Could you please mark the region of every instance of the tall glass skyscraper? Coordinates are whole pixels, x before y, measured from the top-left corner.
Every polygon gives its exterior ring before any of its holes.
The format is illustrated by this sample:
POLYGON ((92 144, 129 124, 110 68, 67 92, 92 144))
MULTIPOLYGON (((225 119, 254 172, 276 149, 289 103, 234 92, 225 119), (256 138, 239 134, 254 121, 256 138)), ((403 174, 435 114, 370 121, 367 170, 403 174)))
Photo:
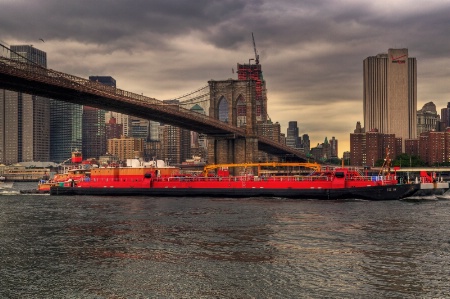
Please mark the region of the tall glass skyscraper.
POLYGON ((50 156, 51 161, 60 163, 70 158, 73 151, 77 150, 82 151, 82 105, 70 103, 54 100, 50 100, 51 113, 50 118, 51 127, 50 130, 51 137, 50 156))
POLYGON ((299 129, 297 125, 297 121, 289 121, 288 124, 286 139, 286 145, 292 148, 296 148, 294 149, 300 148, 300 145, 301 141, 299 137, 299 129))

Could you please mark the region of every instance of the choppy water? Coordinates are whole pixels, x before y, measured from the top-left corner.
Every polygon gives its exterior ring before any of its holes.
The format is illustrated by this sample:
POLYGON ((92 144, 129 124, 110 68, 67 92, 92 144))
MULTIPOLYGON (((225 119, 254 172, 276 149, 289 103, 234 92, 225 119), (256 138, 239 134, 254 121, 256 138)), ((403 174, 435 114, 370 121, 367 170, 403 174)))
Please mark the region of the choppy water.
POLYGON ((0 196, 0 298, 445 298, 450 297, 450 200, 392 201, 381 202, 359 201, 297 201, 269 198, 245 199, 115 197, 64 197, 33 195, 0 196))

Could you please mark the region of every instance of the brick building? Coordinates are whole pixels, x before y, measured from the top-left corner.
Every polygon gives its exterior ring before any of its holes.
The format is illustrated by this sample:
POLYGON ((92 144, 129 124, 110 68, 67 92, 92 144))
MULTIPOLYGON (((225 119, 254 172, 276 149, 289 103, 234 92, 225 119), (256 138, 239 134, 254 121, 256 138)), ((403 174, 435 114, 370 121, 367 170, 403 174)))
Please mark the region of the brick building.
POLYGON ((360 132, 350 134, 350 146, 351 150, 350 157, 350 164, 356 166, 375 166, 377 161, 386 157, 386 150, 389 149, 389 157, 393 159, 402 152, 402 142, 401 138, 396 138, 394 134, 388 134, 380 133, 377 129, 373 129, 365 133, 361 132, 357 124, 357 128, 355 131, 360 132))
POLYGON ((143 156, 144 146, 144 140, 141 138, 135 138, 122 136, 121 138, 114 138, 108 140, 108 148, 107 146, 108 153, 119 158, 119 160, 124 161, 127 159, 139 158, 143 156))

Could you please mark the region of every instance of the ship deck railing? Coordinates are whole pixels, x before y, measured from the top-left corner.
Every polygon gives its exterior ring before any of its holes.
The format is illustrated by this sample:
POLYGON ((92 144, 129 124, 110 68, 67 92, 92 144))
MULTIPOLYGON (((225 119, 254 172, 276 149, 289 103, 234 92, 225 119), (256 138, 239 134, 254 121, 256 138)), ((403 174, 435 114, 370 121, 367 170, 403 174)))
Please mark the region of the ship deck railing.
MULTIPOLYGON (((153 181, 158 182, 210 182, 218 182, 222 181, 226 182, 245 181, 269 181, 273 182, 286 181, 303 181, 307 182, 318 181, 332 181, 334 177, 326 176, 327 175, 317 176, 261 176, 245 175, 243 176, 211 176, 207 177, 201 176, 162 176, 153 178, 153 181)), ((127 177, 117 178, 112 177, 106 178, 93 178, 86 177, 77 179, 77 181, 108 182, 139 182, 144 180, 144 178, 138 178, 134 177, 126 178, 127 177)), ((394 177, 378 176, 354 176, 345 178, 346 181, 360 181, 389 182, 395 179, 394 177)))
MULTIPOLYGON (((334 178, 327 176, 258 176, 237 176, 223 177, 219 176, 211 177, 203 177, 199 176, 195 177, 186 177, 180 176, 182 177, 159 177, 153 180, 156 181, 175 181, 179 182, 181 181, 188 182, 203 181, 201 182, 209 181, 213 182, 222 181, 283 181, 330 181, 334 178)), ((348 177, 344 180, 349 181, 391 181, 393 178, 387 178, 383 176, 357 176, 353 177, 348 177)))

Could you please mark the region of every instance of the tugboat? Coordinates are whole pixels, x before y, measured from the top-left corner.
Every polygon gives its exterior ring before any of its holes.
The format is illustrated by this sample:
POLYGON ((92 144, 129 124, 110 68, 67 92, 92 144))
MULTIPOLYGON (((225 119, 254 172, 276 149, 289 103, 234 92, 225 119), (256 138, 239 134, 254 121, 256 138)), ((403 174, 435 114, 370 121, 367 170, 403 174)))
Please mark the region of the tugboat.
POLYGON ((38 186, 36 190, 28 190, 22 193, 49 193, 52 186, 56 186, 60 184, 63 184, 71 179, 73 181, 81 179, 85 177, 88 170, 77 167, 82 163, 82 154, 77 149, 71 153, 71 157, 59 164, 59 166, 63 165, 70 160, 71 164, 74 168, 68 170, 68 171, 61 174, 56 174, 51 178, 47 174, 39 181, 38 186))

